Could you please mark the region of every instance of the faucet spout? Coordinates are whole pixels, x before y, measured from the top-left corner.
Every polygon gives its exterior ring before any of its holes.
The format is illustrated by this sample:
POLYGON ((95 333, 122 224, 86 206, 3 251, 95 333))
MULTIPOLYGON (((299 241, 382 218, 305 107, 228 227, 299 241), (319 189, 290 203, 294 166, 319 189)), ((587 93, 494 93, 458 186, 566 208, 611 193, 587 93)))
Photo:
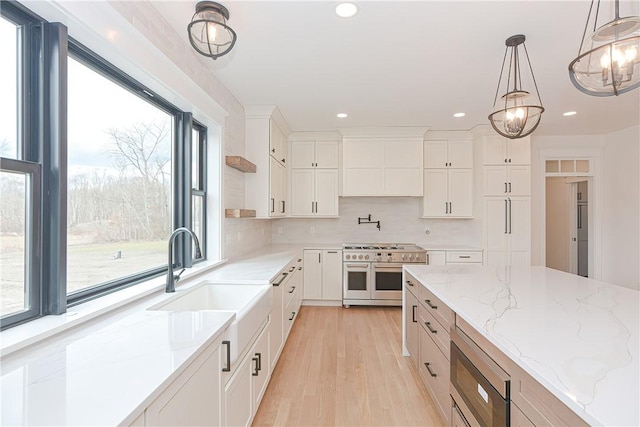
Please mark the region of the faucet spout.
POLYGON ((174 275, 173 254, 173 247, 176 236, 182 233, 186 233, 190 235, 194 242, 195 246, 195 254, 196 258, 200 258, 201 256, 199 241, 195 233, 186 227, 179 227, 173 231, 168 240, 168 271, 166 283, 166 292, 169 293, 175 292, 175 285, 179 279, 179 275, 174 275))

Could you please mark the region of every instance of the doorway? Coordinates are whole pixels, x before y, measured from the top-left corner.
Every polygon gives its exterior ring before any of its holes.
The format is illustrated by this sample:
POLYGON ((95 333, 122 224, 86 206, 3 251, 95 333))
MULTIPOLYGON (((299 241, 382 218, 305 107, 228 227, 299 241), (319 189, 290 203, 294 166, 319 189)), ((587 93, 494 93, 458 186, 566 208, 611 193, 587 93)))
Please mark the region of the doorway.
POLYGON ((588 205, 589 183, 588 176, 546 176, 546 240, 546 266, 552 268, 588 278, 589 266, 589 213, 588 205))

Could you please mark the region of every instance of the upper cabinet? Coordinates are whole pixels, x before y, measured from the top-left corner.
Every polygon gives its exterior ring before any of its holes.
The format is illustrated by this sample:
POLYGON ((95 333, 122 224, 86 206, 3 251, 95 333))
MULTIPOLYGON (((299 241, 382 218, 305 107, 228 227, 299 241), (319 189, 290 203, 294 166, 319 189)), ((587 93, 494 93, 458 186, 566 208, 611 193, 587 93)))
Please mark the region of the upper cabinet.
POLYGON ((256 217, 261 218, 282 217, 287 215, 289 207, 288 199, 288 179, 287 166, 288 150, 287 137, 289 132, 288 127, 277 107, 271 106, 245 107, 245 117, 246 157, 256 165, 256 173, 245 175, 245 207, 256 211, 256 217))
POLYGON ((530 138, 526 137, 518 139, 510 139, 495 135, 483 135, 484 161, 484 165, 529 165, 531 152, 530 142, 530 138))
POLYGON ((413 135, 409 135, 406 128, 403 135, 382 136, 374 134, 370 136, 345 136, 343 142, 343 196, 423 196, 423 136, 426 129, 419 129, 409 128, 413 135))
POLYGON ((444 168, 471 169, 473 166, 473 143, 472 139, 451 139, 449 140, 429 140, 425 141, 424 150, 424 168, 444 168))
POLYGON ((291 167, 299 169, 310 168, 333 169, 339 169, 339 140, 333 141, 291 141, 291 148, 292 157, 291 162, 291 167))

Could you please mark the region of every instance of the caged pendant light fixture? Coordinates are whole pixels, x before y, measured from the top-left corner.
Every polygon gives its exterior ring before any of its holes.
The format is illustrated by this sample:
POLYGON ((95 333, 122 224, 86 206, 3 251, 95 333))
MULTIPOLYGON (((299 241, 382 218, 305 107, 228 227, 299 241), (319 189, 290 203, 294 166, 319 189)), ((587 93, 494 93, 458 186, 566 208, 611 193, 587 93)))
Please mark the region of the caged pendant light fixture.
POLYGON ((613 12, 609 12, 614 19, 599 26, 598 19, 605 15, 605 4, 601 9, 601 0, 592 0, 577 58, 572 61, 569 66, 570 79, 577 89, 589 95, 602 97, 616 95, 630 91, 640 86, 640 16, 620 17, 620 1, 616 0, 612 3, 608 2, 609 10, 613 5, 613 12), (591 27, 591 32, 586 34, 591 27))
POLYGON ((509 37, 505 42, 506 48, 492 112, 488 118, 494 130, 503 136, 512 139, 524 137, 532 133, 540 123, 541 116, 544 111, 526 47, 524 44, 526 37, 520 34, 509 37), (520 46, 523 50, 529 68, 522 69, 520 63, 520 46), (533 86, 535 90, 535 95, 522 88, 527 85, 533 86), (508 68, 505 74, 506 57, 509 56, 508 68), (501 85, 503 85, 503 94, 498 100, 498 95, 501 91, 501 85), (506 79, 502 79, 506 73, 506 79))
POLYGON ((196 4, 196 11, 187 27, 190 42, 194 49, 202 55, 215 59, 230 52, 236 42, 237 36, 234 30, 226 24, 229 17, 229 13, 228 9, 218 3, 210 1, 201 1, 196 4))

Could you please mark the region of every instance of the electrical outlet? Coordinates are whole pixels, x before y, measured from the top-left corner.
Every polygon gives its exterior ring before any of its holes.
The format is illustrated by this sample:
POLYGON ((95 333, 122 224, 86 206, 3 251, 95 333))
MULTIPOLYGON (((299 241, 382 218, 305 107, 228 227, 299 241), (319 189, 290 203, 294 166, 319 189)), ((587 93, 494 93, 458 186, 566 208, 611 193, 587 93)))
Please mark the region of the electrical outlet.
POLYGON ((431 232, 430 228, 427 227, 425 230, 425 235, 429 235, 431 232))
POLYGON ((284 233, 283 232, 283 228, 279 226, 277 229, 277 233, 280 234, 284 233))

